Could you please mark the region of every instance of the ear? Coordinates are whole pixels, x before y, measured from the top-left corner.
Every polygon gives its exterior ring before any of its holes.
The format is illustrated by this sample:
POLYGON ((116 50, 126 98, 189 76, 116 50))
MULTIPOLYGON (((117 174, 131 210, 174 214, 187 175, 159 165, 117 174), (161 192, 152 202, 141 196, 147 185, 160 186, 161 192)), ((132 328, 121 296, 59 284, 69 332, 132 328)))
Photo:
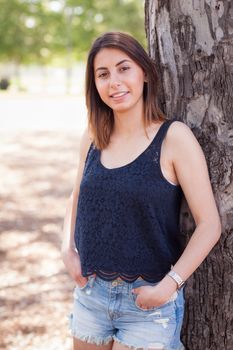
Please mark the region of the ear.
POLYGON ((148 82, 147 75, 148 74, 144 73, 144 82, 148 82))

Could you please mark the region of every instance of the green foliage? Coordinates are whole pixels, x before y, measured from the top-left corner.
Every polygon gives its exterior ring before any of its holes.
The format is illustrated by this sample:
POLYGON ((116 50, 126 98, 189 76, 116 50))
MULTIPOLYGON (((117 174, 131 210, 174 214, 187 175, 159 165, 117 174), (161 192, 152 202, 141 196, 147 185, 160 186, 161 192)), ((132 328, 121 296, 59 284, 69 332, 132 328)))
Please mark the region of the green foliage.
POLYGON ((142 0, 31 0, 0 0, 0 60, 4 61, 9 60, 13 60, 20 63, 35 62, 43 64, 53 61, 55 58, 67 56, 77 59, 81 59, 85 57, 93 40, 99 35, 104 32, 114 30, 124 31, 130 33, 141 42, 144 47, 146 43, 144 31, 144 9, 142 0))
POLYGON ((49 45, 47 45, 46 40, 48 33, 51 35, 55 29, 58 14, 54 15, 53 13, 48 14, 42 1, 4 0, 0 0, 0 58, 3 59, 14 60, 17 62, 23 62, 38 61, 42 62, 49 59, 49 45))

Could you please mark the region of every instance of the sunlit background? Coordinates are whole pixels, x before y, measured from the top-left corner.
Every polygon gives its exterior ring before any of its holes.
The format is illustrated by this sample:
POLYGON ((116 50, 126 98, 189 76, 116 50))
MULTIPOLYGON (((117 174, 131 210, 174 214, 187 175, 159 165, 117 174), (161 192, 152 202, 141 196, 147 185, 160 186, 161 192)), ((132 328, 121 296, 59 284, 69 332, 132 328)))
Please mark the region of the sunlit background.
POLYGON ((130 32, 145 46, 143 1, 127 0, 48 0, 0 0, 0 56, 1 64, 0 71, 1 87, 4 88, 4 80, 10 80, 10 90, 36 93, 45 92, 50 94, 55 93, 67 93, 78 94, 82 93, 84 64, 87 53, 94 38, 105 31, 114 30, 120 30, 130 32))
POLYGON ((34 126, 49 128, 56 126, 82 129, 84 124, 85 106, 83 96, 85 64, 87 53, 93 40, 100 34, 106 31, 115 30, 125 31, 133 35, 146 47, 146 41, 144 27, 144 4, 142 0, 27 0, 0 0, 0 104, 1 128, 30 128, 34 126), (21 113, 20 118, 15 118, 15 108, 19 108, 21 113), (65 124, 61 120, 62 116, 69 117, 65 124), (38 110, 33 107, 38 102, 38 110), (70 97, 75 96, 75 102, 70 97), (62 94, 63 100, 59 99, 62 94))
POLYGON ((0 193, 0 261, 1 265, 0 294, 0 349, 15 350, 65 350, 71 349, 72 338, 68 330, 68 315, 71 311, 74 283, 67 274, 60 256, 60 247, 66 202, 72 190, 78 162, 78 152, 80 135, 86 124, 86 111, 83 93, 84 87, 85 60, 92 41, 101 33, 112 30, 124 31, 134 35, 146 49, 146 41, 144 27, 144 0, 0 0, 0 193))

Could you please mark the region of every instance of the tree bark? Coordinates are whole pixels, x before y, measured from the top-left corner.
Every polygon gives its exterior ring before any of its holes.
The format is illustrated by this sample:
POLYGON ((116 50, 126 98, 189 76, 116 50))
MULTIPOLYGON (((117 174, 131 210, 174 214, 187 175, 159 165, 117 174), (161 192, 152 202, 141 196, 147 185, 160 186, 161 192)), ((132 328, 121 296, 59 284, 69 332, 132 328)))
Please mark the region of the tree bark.
MULTIPOLYGON (((161 90, 160 101, 163 110, 168 117, 176 116, 180 120, 184 121, 192 130, 199 142, 206 156, 211 182, 222 223, 222 234, 221 239, 201 265, 189 279, 185 290, 186 308, 185 317, 182 332, 182 339, 187 350, 233 350, 233 254, 232 250, 233 236, 233 94, 233 1, 197 0, 145 0, 145 24, 150 56, 155 59, 161 80, 161 90)), ((195 228, 193 219, 185 200, 181 212, 181 229, 188 239, 195 228)))

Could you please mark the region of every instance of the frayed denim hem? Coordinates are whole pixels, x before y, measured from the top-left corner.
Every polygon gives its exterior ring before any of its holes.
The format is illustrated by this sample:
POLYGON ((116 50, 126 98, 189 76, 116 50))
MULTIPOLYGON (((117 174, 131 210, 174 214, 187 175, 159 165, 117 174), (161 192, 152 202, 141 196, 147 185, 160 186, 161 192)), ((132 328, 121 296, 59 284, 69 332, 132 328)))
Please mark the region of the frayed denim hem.
POLYGON ((80 340, 90 344, 99 345, 105 345, 109 344, 112 340, 112 336, 108 336, 108 337, 104 339, 91 335, 84 335, 80 334, 77 332, 72 332, 73 337, 80 340))
POLYGON ((126 343, 121 341, 122 340, 120 340, 114 335, 113 337, 114 341, 118 342, 118 343, 128 347, 129 348, 135 350, 146 350, 143 348, 139 348, 126 343))
POLYGON ((103 339, 103 338, 91 335, 84 335, 75 330, 73 326, 73 315, 72 312, 69 316, 68 314, 69 323, 69 327, 71 331, 71 335, 77 339, 78 339, 87 343, 93 344, 98 346, 99 345, 106 345, 110 343, 113 339, 114 338, 110 335, 103 339))
POLYGON ((161 343, 157 342, 158 343, 151 343, 148 348, 142 347, 137 347, 123 342, 116 337, 118 336, 112 335, 108 336, 104 339, 100 337, 92 335, 84 335, 80 333, 73 326, 73 315, 72 313, 68 315, 69 325, 69 327, 71 331, 71 335, 77 339, 78 339, 87 343, 97 345, 107 345, 113 340, 133 350, 154 350, 158 349, 165 350, 185 350, 184 346, 182 345, 178 348, 168 348, 161 343))
POLYGON ((185 350, 185 348, 182 344, 179 349, 176 350, 185 350))
POLYGON ((144 346, 143 348, 141 347, 139 348, 134 346, 121 341, 114 335, 113 336, 114 341, 118 342, 118 343, 128 347, 129 348, 135 350, 154 350, 158 349, 165 350, 185 350, 184 346, 182 345, 178 348, 177 349, 164 347, 164 345, 163 344, 158 342, 159 343, 150 344, 152 345, 146 348, 144 346))

